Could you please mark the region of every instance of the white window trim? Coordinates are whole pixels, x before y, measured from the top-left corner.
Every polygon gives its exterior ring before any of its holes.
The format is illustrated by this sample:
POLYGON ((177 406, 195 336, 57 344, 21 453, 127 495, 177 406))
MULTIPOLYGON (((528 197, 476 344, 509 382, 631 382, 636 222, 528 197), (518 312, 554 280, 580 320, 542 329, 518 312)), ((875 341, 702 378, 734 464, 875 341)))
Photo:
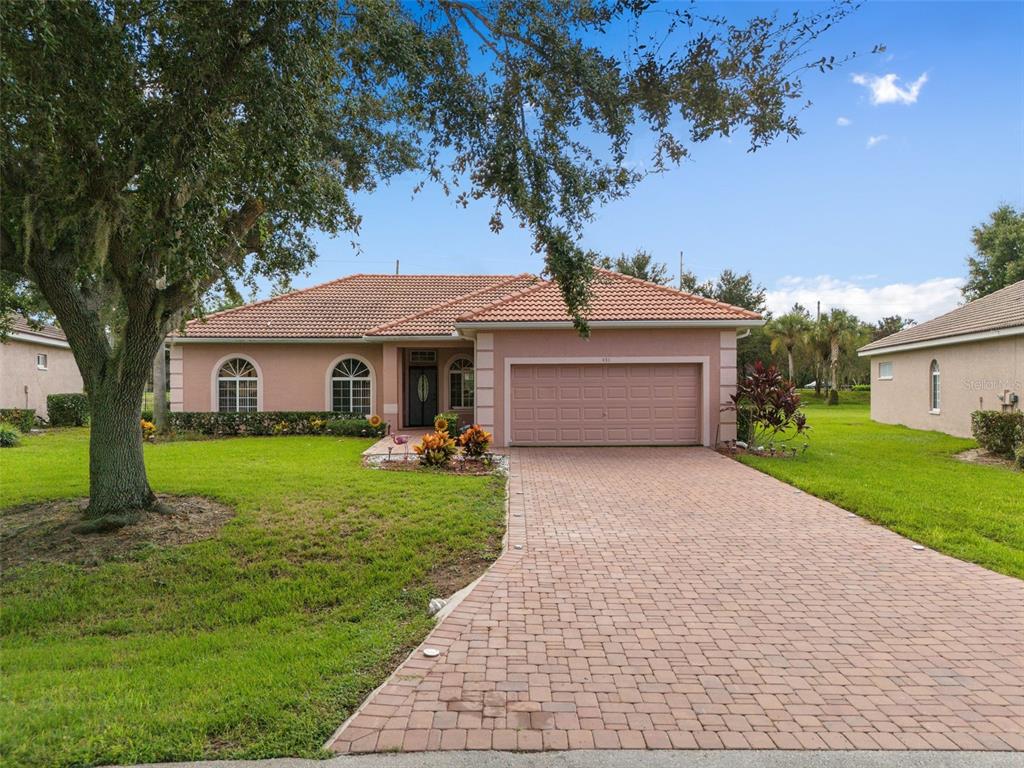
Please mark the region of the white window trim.
POLYGON ((452 357, 445 366, 444 382, 446 406, 445 410, 449 410, 457 408, 460 410, 475 410, 477 397, 476 396, 476 366, 475 361, 472 356, 464 353, 460 353, 452 357), (474 375, 473 396, 473 406, 454 406, 451 401, 450 378, 454 364, 460 360, 464 360, 470 363, 474 375))
POLYGON ((893 380, 894 376, 893 373, 894 367, 892 361, 880 361, 878 364, 878 371, 877 380, 884 381, 888 381, 893 380), (890 366, 890 371, 889 375, 881 375, 881 366, 886 365, 890 366))
POLYGON ((503 421, 503 438, 506 445, 511 444, 509 437, 511 421, 511 369, 513 365, 606 364, 667 364, 688 363, 701 365, 702 406, 701 421, 702 445, 711 448, 710 391, 710 356, 674 356, 620 357, 538 357, 504 358, 503 421))
POLYGON ((220 369, 229 360, 237 358, 247 361, 255 368, 257 375, 257 412, 262 412, 264 408, 263 402, 264 374, 258 362, 252 357, 244 353, 231 353, 218 360, 212 368, 210 390, 211 395, 210 404, 210 412, 219 412, 219 391, 218 382, 220 369))
POLYGON ((934 415, 941 415, 941 367, 934 358, 929 365, 929 414, 934 415), (938 398, 935 397, 935 380, 938 379, 938 398), (938 404, 934 404, 937 398, 938 404))
POLYGON ((44 371, 48 370, 48 355, 45 353, 36 353, 36 369, 44 371), (40 364, 40 360, 42 357, 42 364, 40 364))
POLYGON ((325 411, 333 412, 333 370, 343 359, 355 359, 367 366, 369 371, 370 391, 370 415, 377 414, 376 404, 377 386, 377 375, 375 367, 368 359, 358 354, 350 353, 344 353, 332 360, 326 370, 324 394, 325 411))

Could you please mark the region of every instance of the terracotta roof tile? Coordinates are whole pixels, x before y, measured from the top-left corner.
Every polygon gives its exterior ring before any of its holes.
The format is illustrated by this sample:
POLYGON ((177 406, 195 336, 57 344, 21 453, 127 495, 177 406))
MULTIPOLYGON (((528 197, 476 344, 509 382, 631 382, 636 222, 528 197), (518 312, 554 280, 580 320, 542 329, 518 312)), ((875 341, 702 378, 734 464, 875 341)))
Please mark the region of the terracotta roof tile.
MULTIPOLYGON (((526 274, 510 276, 440 275, 359 275, 351 276, 237 308, 227 310, 187 323, 185 336, 192 338, 341 338, 369 336, 432 336, 453 334, 457 319, 507 322, 541 320, 569 321, 557 284, 526 274)), ((589 313, 590 320, 736 320, 760 319, 756 313, 600 269, 589 313)))
POLYGON ((509 281, 513 276, 454 275, 371 275, 357 274, 255 303, 211 314, 186 324, 186 336, 202 338, 324 338, 359 337, 381 325, 451 301, 475 291, 509 281))
MULTIPOLYGON (((592 296, 586 315, 590 322, 612 321, 705 320, 758 320, 762 317, 755 312, 690 294, 611 271, 599 269, 597 276, 591 286, 592 296)), ((467 323, 568 322, 570 318, 557 285, 552 282, 544 282, 460 317, 458 321, 467 323)))
POLYGON ((377 336, 390 336, 445 335, 454 333, 454 323, 458 317, 486 306, 538 283, 538 277, 525 273, 513 277, 491 286, 485 287, 440 305, 391 322, 370 331, 366 335, 377 336))
POLYGON ((962 335, 1024 326, 1024 281, 1020 281, 928 321, 908 328, 864 346, 859 351, 869 351, 925 341, 930 341, 962 335))

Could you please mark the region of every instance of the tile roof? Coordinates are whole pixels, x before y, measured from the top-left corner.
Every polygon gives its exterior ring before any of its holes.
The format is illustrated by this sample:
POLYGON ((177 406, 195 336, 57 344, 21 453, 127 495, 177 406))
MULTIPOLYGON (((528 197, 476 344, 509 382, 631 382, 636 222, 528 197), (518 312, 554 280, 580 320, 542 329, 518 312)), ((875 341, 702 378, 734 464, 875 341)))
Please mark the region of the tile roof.
POLYGON ((1024 326, 1024 281, 1020 281, 928 321, 908 328, 859 348, 861 352, 882 349, 915 343, 955 337, 962 335, 1024 326))
POLYGON ((211 314, 187 323, 185 336, 192 338, 324 338, 359 337, 379 326, 446 303, 475 291, 509 281, 513 276, 453 275, 376 275, 356 274, 259 302, 211 314))
MULTIPOLYGON (((564 321, 570 320, 557 285, 530 275, 368 275, 358 274, 190 321, 184 335, 189 338, 343 338, 453 335, 457 321, 470 319, 475 322, 564 321)), ((589 315, 590 320, 748 320, 761 318, 756 313, 605 270, 598 270, 589 315)))
MULTIPOLYGON (((762 317, 756 312, 690 294, 611 271, 598 269, 597 276, 591 286, 592 297, 586 315, 590 322, 615 321, 645 321, 674 320, 692 321, 711 320, 758 320, 762 317)), ((568 322, 570 318, 557 283, 541 282, 534 286, 459 318, 460 323, 568 322)))
POLYGON ((453 333, 456 319, 537 284, 539 280, 536 276, 524 273, 457 298, 442 304, 380 326, 368 332, 368 336, 392 336, 443 335, 453 333))
POLYGON ((63 331, 59 328, 53 325, 45 324, 38 328, 32 327, 25 318, 19 315, 11 315, 12 324, 11 331, 15 333, 25 334, 29 334, 62 341, 66 341, 66 337, 63 331))

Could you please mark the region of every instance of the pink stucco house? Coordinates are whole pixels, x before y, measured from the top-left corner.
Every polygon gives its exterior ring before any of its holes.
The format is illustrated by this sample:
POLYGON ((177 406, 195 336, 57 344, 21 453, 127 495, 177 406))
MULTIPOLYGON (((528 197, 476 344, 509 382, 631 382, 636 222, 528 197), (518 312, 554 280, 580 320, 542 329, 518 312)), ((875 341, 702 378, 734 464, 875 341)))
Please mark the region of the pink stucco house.
POLYGON ((756 313, 611 272, 598 272, 588 313, 592 336, 584 340, 574 331, 556 284, 530 275, 354 275, 196 320, 171 341, 171 408, 178 411, 328 411, 381 415, 398 430, 429 425, 439 411, 455 410, 463 421, 478 423, 495 434, 495 445, 709 445, 735 436, 735 414, 719 412, 736 387, 736 337, 764 320, 756 313))

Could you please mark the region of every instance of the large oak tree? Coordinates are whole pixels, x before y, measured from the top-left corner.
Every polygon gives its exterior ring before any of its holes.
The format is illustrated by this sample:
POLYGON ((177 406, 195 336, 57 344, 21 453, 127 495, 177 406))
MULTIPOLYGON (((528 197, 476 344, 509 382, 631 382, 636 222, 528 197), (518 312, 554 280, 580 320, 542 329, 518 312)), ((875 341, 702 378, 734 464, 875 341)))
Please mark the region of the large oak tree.
POLYGON ((809 67, 829 69, 833 59, 815 59, 814 44, 821 32, 853 9, 845 3, 817 13, 754 17, 735 24, 686 5, 654 6, 644 0, 572 2, 438 0, 410 6, 390 0, 311 0, 307 2, 131 0, 8 0, 0 5, 0 75, 3 91, 2 196, 0 200, 0 310, 23 309, 41 296, 66 333, 84 379, 92 411, 89 516, 105 517, 148 507, 155 500, 144 471, 139 420, 142 396, 155 351, 178 317, 195 310, 210 290, 235 296, 238 281, 286 280, 314 261, 309 231, 358 232, 352 196, 402 172, 415 171, 460 199, 490 198, 494 203, 493 229, 501 228, 503 215, 530 229, 582 332, 592 260, 576 243, 595 206, 628 192, 643 174, 625 162, 635 133, 654 137, 646 168, 657 171, 684 158, 693 144, 742 129, 752 150, 800 133, 794 112, 802 105, 801 74, 809 67))

